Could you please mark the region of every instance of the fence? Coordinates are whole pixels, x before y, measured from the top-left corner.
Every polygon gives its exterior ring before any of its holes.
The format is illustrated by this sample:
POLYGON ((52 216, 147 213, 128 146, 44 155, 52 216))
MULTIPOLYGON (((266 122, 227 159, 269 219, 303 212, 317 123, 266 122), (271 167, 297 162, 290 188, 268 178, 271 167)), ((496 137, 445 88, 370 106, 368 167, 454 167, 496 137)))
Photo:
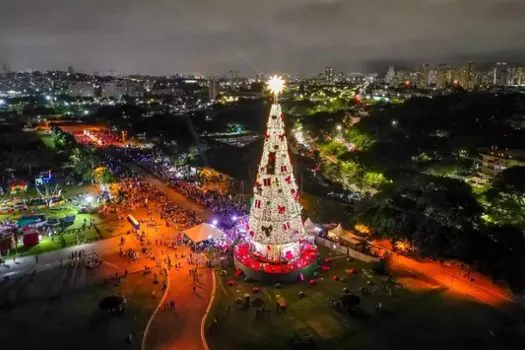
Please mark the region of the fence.
POLYGON ((331 249, 332 250, 342 254, 347 255, 358 260, 369 263, 378 262, 381 260, 376 257, 362 253, 351 248, 340 245, 340 244, 318 236, 315 236, 315 243, 322 245, 331 249))

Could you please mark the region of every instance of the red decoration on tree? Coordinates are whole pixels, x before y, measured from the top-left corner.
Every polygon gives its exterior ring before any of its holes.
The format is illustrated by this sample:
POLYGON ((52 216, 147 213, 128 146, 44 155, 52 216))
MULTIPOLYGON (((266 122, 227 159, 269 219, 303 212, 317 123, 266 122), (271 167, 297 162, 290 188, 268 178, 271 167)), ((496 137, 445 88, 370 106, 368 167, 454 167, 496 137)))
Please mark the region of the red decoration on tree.
POLYGON ((283 134, 280 134, 279 137, 280 141, 283 141, 285 137, 285 136, 284 132, 283 134))
POLYGON ((270 136, 269 133, 266 133, 265 135, 265 139, 268 140, 270 136))
POLYGON ((291 176, 287 176, 285 179, 286 183, 289 184, 291 183, 291 176))
POLYGON ((278 205, 278 213, 280 214, 284 214, 286 210, 285 206, 282 205, 278 205))

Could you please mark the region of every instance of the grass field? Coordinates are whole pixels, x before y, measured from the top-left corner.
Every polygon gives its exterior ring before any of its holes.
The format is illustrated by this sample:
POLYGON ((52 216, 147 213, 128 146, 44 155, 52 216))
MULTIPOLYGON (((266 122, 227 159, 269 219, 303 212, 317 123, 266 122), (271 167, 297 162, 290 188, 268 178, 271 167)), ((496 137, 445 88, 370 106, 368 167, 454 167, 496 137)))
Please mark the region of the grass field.
MULTIPOLYGON (((72 225, 65 227, 62 233, 49 237, 42 237, 38 245, 30 247, 23 247, 21 243, 16 251, 11 249, 7 258, 12 257, 16 254, 18 256, 28 256, 40 254, 75 245, 93 242, 102 238, 99 228, 103 222, 98 216, 90 214, 78 214, 76 208, 70 205, 65 205, 58 209, 45 209, 39 212, 39 214, 44 214, 49 218, 59 218, 70 215, 76 215, 75 221, 72 225), (94 226, 90 225, 92 219, 96 221, 94 226)), ((20 214, 14 215, 1 215, 0 220, 4 220, 8 219, 13 220, 20 216, 20 214)))
MULTIPOLYGON (((411 275, 394 277, 394 284, 388 284, 383 276, 377 276, 372 273, 371 265, 353 261, 348 262, 345 258, 335 258, 331 272, 321 272, 318 286, 311 287, 307 283, 282 286, 279 290, 272 286, 263 286, 238 280, 235 287, 227 287, 227 281, 234 279, 231 269, 226 277, 218 277, 217 297, 207 322, 208 326, 207 336, 211 350, 242 349, 288 349, 286 342, 295 332, 313 337, 318 349, 469 349, 521 349, 523 340, 517 341, 514 333, 505 337, 491 337, 489 331, 498 332, 504 325, 507 330, 514 326, 513 320, 499 311, 473 302, 456 300, 448 296, 445 290, 434 284, 411 275), (373 294, 361 297, 358 313, 351 315, 344 311, 336 311, 331 304, 332 298, 340 298, 345 287, 358 296, 362 286, 366 286, 373 294), (236 298, 252 293, 252 288, 257 285, 262 288, 261 298, 270 312, 263 317, 256 316, 253 306, 245 309, 233 303, 236 298), (275 312, 276 301, 279 297, 285 299, 289 308, 280 314, 275 312), (359 274, 345 278, 347 268, 355 268, 359 274), (383 302, 383 312, 376 311, 377 302, 383 302), (382 288, 385 284, 392 287, 392 295, 382 288), (337 283, 331 278, 335 275, 345 277, 337 283), (403 280, 404 285, 412 285, 410 289, 402 287, 397 280, 403 280), (298 291, 304 291, 305 298, 298 298, 298 291), (218 324, 212 325, 213 316, 219 320, 218 324)), ((322 250, 323 256, 328 254, 326 250, 322 250)))
MULTIPOLYGON (((23 304, 12 308, 0 308, 0 335, 3 339, 1 349, 6 350, 22 350, 43 349, 64 350, 77 349, 81 350, 104 349, 140 349, 141 339, 147 320, 158 303, 159 296, 152 297, 150 283, 144 283, 144 277, 140 275, 129 275, 120 286, 106 285, 91 285, 79 289, 67 290, 54 297, 44 297, 28 300, 23 304), (123 317, 111 316, 106 312, 101 311, 98 306, 101 299, 110 295, 124 295, 127 300, 126 309, 123 317), (133 334, 134 340, 132 344, 126 343, 126 338, 129 333, 133 334)), ((35 283, 42 283, 45 287, 50 282, 45 280, 53 277, 42 276, 42 282, 26 280, 22 281, 11 288, 28 288, 35 283)), ((65 283, 59 275, 56 282, 60 284, 65 283)), ((67 276, 63 278, 67 280, 73 276, 67 276)), ((57 274, 55 270, 49 274, 57 274)), ((55 289, 54 285, 48 289, 55 289)))

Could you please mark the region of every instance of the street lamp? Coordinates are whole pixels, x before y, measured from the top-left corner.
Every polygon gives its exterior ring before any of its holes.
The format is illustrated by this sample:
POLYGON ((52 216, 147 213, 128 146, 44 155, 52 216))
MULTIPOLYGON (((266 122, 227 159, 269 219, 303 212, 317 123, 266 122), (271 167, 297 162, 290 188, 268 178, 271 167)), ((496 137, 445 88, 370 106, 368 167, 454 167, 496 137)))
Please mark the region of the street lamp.
POLYGON ((336 127, 338 131, 341 131, 342 130, 342 126, 341 125, 337 125, 336 127))

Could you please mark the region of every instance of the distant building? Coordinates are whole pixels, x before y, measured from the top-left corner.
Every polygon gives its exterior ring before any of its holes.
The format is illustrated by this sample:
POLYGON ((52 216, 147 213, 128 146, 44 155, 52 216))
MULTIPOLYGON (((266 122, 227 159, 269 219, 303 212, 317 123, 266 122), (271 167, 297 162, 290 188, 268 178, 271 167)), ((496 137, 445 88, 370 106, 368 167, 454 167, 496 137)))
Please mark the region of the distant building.
POLYGON ((429 86, 435 87, 437 84, 437 69, 434 68, 430 70, 428 74, 428 80, 429 86))
POLYGON ((445 64, 440 64, 437 69, 436 83, 436 87, 439 89, 444 89, 452 83, 452 69, 449 65, 445 64))
POLYGON ((80 97, 94 97, 95 95, 95 89, 92 83, 90 82, 75 82, 69 86, 69 93, 71 96, 80 97))
POLYGON ((396 72, 394 66, 389 66, 385 76, 385 83, 389 85, 393 85, 394 84, 396 72))
POLYGON ((426 64, 422 64, 418 66, 416 73, 416 79, 415 84, 416 84, 418 88, 428 88, 429 84, 428 79, 429 81, 429 77, 430 65, 426 64))
POLYGON ((111 81, 103 84, 102 83, 101 90, 101 97, 108 98, 108 97, 119 98, 127 94, 127 87, 125 83, 118 81, 111 81))
POLYGON ((520 85, 523 84, 522 79, 522 67, 516 65, 512 65, 507 68, 507 85, 514 86, 520 85))
POLYGON ((211 101, 216 99, 219 93, 218 84, 217 80, 213 79, 212 79, 210 80, 209 81, 208 91, 209 93, 209 100, 211 101))
POLYGON ((498 86, 504 86, 508 85, 508 80, 507 71, 508 67, 506 62, 497 62, 493 69, 493 85, 498 86))
POLYGON ((476 78, 476 72, 475 67, 472 61, 467 61, 460 69, 459 71, 458 82, 465 90, 470 90, 468 91, 474 90, 475 86, 476 78))
POLYGON ((114 80, 102 84, 101 89, 101 97, 108 98, 121 98, 122 96, 139 97, 143 97, 143 88, 142 84, 134 81, 126 80, 114 80))
POLYGON ((500 172, 511 167, 518 166, 525 166, 525 152, 520 150, 505 150, 494 148, 481 148, 479 151, 479 167, 477 176, 471 179, 472 182, 479 185, 486 185, 500 172))
POLYGON ((71 75, 73 75, 75 72, 73 68, 74 67, 70 65, 69 67, 68 65, 67 72, 71 75))

